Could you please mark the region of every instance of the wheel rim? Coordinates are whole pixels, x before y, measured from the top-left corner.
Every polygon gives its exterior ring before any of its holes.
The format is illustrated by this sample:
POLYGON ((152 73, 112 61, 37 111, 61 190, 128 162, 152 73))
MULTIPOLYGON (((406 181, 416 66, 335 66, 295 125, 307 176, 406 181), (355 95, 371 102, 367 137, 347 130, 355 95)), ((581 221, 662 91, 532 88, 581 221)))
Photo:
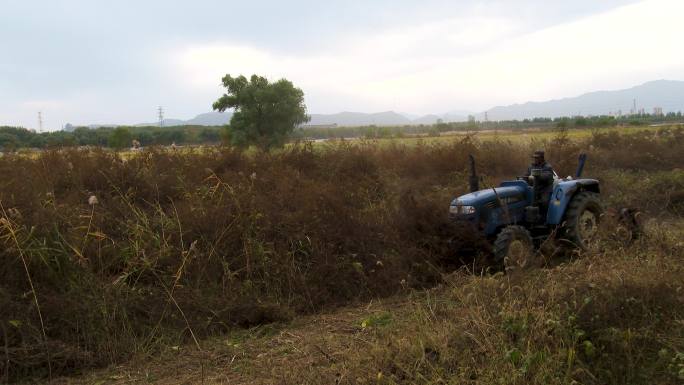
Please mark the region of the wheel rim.
POLYGON ((526 267, 528 263, 529 250, 525 243, 521 240, 516 239, 512 241, 509 245, 505 260, 505 264, 508 269, 521 269, 526 267))
POLYGON ((579 218, 578 225, 578 231, 582 241, 586 246, 594 240, 597 234, 598 230, 598 222, 597 217, 595 213, 589 210, 585 210, 579 218))

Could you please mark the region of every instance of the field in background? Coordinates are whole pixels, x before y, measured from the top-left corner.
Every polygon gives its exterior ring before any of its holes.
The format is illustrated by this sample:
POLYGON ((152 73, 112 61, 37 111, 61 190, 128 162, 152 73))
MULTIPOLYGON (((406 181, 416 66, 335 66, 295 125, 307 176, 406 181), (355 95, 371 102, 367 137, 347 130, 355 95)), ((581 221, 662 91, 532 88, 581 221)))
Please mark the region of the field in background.
MULTIPOLYGON (((318 146, 342 141, 350 143, 401 144, 411 145, 460 141, 465 136, 471 136, 483 140, 499 140, 519 142, 536 142, 553 139, 562 133, 569 139, 584 139, 597 134, 631 134, 641 132, 649 132, 657 136, 661 132, 666 132, 683 128, 682 124, 635 125, 615 126, 560 128, 548 126, 535 127, 531 124, 512 129, 504 127, 499 129, 484 126, 472 131, 465 128, 454 131, 436 131, 433 126, 424 126, 412 127, 413 132, 403 133, 404 127, 342 127, 332 128, 321 138, 312 137, 306 129, 296 131, 287 147, 310 142, 318 146)), ((132 138, 138 140, 142 147, 135 149, 124 148, 110 151, 118 151, 122 157, 127 158, 147 147, 163 148, 180 153, 199 152, 220 146, 220 133, 223 127, 199 127, 171 127, 169 135, 161 135, 164 131, 157 128, 144 127, 132 132, 132 138), (144 139, 147 128, 154 131, 157 139, 144 139)), ((93 146, 107 146, 107 136, 112 129, 102 129, 94 130, 80 129, 74 133, 75 137, 68 140, 64 138, 54 143, 41 143, 41 148, 45 147, 54 149, 75 148, 87 149, 93 146)), ((32 147, 16 147, 0 140, 0 157, 4 152, 33 156, 45 150, 32 147)), ((16 131, 21 129, 4 128, 16 131)), ((30 141, 25 140, 27 146, 30 141)))
MULTIPOLYGON (((446 136, 473 133, 481 133, 485 138, 492 132, 499 133, 507 137, 518 138, 517 133, 538 134, 548 137, 560 129, 567 129, 571 137, 586 135, 590 131, 605 131, 617 130, 625 133, 657 127, 670 129, 684 126, 680 114, 669 114, 662 116, 647 114, 621 117, 601 116, 547 119, 541 118, 508 121, 482 122, 475 121, 439 123, 422 125, 386 126, 334 126, 326 127, 306 126, 295 129, 290 136, 291 142, 311 140, 319 141, 344 138, 348 140, 429 137, 446 136)), ((217 146, 228 139, 225 126, 207 126, 186 125, 169 127, 149 126, 140 126, 128 127, 124 126, 91 128, 87 127, 76 127, 69 131, 37 132, 19 127, 0 126, 0 152, 27 151, 31 152, 47 148, 51 149, 81 147, 105 147, 120 150, 130 147, 134 142, 142 147, 157 146, 217 146)))
POLYGON ((520 140, 488 135, 439 138, 434 141, 339 142, 295 145, 269 155, 210 147, 195 151, 148 150, 124 155, 102 150, 52 150, 28 157, 9 153, 0 159, 0 319, 5 350, 0 379, 10 381, 79 373, 97 367, 187 352, 193 381, 213 370, 227 371, 246 380, 262 374, 258 381, 276 383, 315 382, 339 374, 341 383, 439 383, 438 378, 455 378, 484 383, 612 383, 631 382, 669 383, 678 376, 679 354, 684 353, 681 241, 678 237, 684 205, 684 131, 673 129, 629 133, 596 132, 572 138, 571 132, 520 140), (467 190, 467 154, 474 154, 486 183, 492 184, 525 171, 531 151, 543 147, 560 175, 572 174, 580 151, 590 154, 585 174, 601 178, 603 196, 609 205, 638 207, 662 225, 653 226, 648 238, 633 249, 610 248, 604 255, 586 256, 532 274, 527 281, 511 282, 501 275, 478 277, 462 272, 451 274, 442 261, 459 259, 445 244, 454 231, 446 216, 449 200, 467 190), (323 320, 338 307, 380 298, 399 298, 400 306, 357 311, 328 340, 322 335, 312 336, 316 346, 293 344, 289 353, 272 356, 271 347, 312 330, 297 322, 323 320), (273 370, 267 374, 253 359, 264 352, 265 362, 273 370), (609 364, 622 360, 625 364, 612 371, 609 364), (512 369, 514 377, 494 377, 512 369), (307 349, 323 350, 315 359, 307 349), (422 289, 442 286, 434 292, 422 289))
POLYGON ((514 130, 506 129, 484 129, 473 131, 451 131, 443 132, 438 135, 433 135, 422 133, 414 135, 408 135, 401 137, 375 138, 355 138, 319 140, 314 142, 318 144, 343 140, 354 142, 375 141, 380 144, 395 143, 407 144, 426 143, 435 143, 454 140, 459 141, 465 136, 471 136, 480 140, 498 140, 520 142, 536 142, 552 140, 562 134, 569 139, 578 140, 585 139, 594 135, 632 134, 642 132, 649 132, 656 136, 660 132, 676 130, 680 127, 675 125, 672 126, 634 126, 591 128, 560 129, 554 128, 531 128, 514 130))

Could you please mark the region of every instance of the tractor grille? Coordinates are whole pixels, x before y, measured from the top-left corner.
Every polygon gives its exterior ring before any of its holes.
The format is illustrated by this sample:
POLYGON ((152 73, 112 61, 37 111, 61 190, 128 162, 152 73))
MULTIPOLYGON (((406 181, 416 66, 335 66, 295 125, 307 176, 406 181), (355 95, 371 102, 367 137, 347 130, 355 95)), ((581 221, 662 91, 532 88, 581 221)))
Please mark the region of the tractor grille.
MULTIPOLYGON (((523 196, 521 195, 513 195, 515 196, 504 197, 500 198, 500 201, 505 205, 510 205, 519 202, 523 200, 523 196)), ((499 200, 493 200, 483 205, 484 208, 492 209, 495 208, 500 207, 499 202, 499 200)))

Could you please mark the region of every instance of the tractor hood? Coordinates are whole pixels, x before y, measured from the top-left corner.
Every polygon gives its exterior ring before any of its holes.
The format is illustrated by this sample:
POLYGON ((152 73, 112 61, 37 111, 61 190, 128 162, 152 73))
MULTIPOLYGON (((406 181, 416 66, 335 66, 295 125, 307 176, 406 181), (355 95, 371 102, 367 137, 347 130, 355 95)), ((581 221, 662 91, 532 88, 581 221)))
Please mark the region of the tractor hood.
POLYGON ((525 188, 523 184, 519 185, 511 186, 496 187, 496 193, 491 189, 482 190, 463 195, 453 200, 451 205, 475 206, 479 206, 488 202, 496 201, 497 195, 501 198, 504 198, 516 196, 524 196, 525 192, 525 188))

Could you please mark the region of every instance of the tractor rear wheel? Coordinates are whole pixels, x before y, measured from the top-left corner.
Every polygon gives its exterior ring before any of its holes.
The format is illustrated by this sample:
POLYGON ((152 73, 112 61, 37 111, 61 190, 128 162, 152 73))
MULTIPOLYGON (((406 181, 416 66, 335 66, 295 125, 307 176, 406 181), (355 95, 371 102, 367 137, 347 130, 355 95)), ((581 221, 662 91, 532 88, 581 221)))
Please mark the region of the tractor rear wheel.
POLYGON ((603 211, 600 199, 599 194, 587 191, 583 191, 576 194, 569 203, 565 214, 565 218, 561 230, 561 238, 575 247, 584 250, 592 249, 598 239, 600 218, 603 211))
POLYGON ((528 230, 521 226, 517 225, 511 225, 504 228, 498 235, 493 246, 493 252, 496 263, 503 265, 507 274, 519 272, 536 266, 533 240, 528 230))

